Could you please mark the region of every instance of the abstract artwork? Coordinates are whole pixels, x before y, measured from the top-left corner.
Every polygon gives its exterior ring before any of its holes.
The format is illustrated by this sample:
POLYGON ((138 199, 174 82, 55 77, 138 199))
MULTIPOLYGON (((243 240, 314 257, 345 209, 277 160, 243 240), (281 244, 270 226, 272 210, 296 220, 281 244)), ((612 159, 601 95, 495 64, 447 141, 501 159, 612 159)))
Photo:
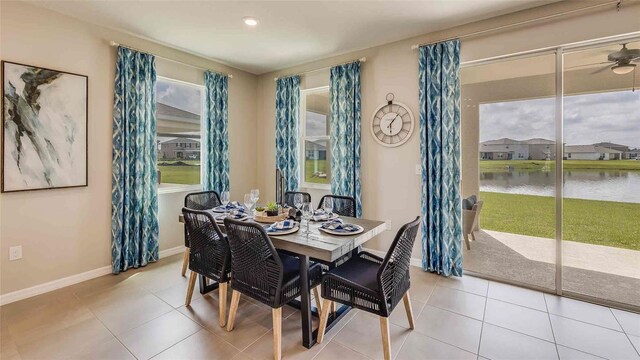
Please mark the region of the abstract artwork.
POLYGON ((2 192, 87 186, 87 110, 88 76, 2 61, 3 96, 2 100, 3 116, 2 136, 3 140, 2 163, 2 192))

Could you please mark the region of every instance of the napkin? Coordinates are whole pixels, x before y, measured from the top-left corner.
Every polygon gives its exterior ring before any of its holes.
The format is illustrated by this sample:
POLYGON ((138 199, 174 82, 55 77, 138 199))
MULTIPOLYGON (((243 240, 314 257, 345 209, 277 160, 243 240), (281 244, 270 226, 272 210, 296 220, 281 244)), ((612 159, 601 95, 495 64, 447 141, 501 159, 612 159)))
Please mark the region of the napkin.
POLYGON ((341 232, 354 232, 360 229, 356 225, 350 224, 346 224, 340 219, 336 219, 334 220, 328 221, 322 224, 321 228, 328 230, 336 231, 341 232))
POLYGON ((276 222, 267 227, 266 230, 268 232, 273 232, 277 231, 293 229, 295 225, 295 221, 291 220, 286 220, 282 221, 276 222))
POLYGON ((235 209, 230 212, 228 217, 232 219, 237 219, 235 220, 241 219, 246 217, 246 215, 243 208, 242 210, 239 209, 235 209))
POLYGON ((330 219, 333 215, 333 213, 331 212, 327 212, 323 209, 318 209, 314 211, 314 214, 311 219, 314 221, 322 221, 330 219))
POLYGON ((230 202, 225 206, 223 205, 216 207, 216 209, 228 211, 237 210, 235 211, 245 212, 245 211, 244 207, 239 204, 240 203, 236 201, 234 202, 230 202))

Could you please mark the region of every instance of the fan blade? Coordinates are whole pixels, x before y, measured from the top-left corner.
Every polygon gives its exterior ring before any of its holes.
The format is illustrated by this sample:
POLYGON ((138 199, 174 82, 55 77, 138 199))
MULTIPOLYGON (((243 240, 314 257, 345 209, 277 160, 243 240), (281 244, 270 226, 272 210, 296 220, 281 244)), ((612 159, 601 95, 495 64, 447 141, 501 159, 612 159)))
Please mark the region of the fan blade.
POLYGON ((594 71, 590 73, 591 75, 600 73, 605 71, 606 70, 610 69, 610 65, 605 65, 607 66, 601 67, 601 68, 594 71))
POLYGON ((594 63, 578 65, 566 68, 568 69, 572 69, 586 67, 597 65, 608 64, 610 64, 614 62, 606 61, 604 62, 594 63))

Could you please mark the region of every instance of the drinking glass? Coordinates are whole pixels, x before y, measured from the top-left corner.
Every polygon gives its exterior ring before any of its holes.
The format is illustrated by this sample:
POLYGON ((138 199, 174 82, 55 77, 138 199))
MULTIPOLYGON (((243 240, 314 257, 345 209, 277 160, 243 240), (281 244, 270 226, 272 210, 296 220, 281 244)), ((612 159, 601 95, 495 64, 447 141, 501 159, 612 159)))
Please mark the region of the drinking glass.
POLYGON ((306 222, 306 230, 304 233, 308 238, 310 234, 311 233, 309 227, 311 218, 313 214, 313 204, 310 202, 306 202, 302 204, 302 214, 303 218, 306 222))
POLYGON ((252 188, 251 193, 253 200, 253 205, 255 206, 257 203, 259 199, 259 189, 253 189, 252 188))
POLYGON ((244 197, 244 204, 246 208, 248 213, 249 213, 253 204, 253 198, 252 194, 245 194, 244 197))
POLYGON ((303 195, 299 193, 294 195, 294 206, 300 211, 303 204, 303 195))
POLYGON ((323 208, 323 209, 327 215, 331 213, 333 209, 333 198, 327 197, 325 199, 324 197, 323 208))
POLYGON ((224 207, 225 205, 225 208, 230 201, 230 195, 229 191, 223 191, 221 194, 221 201, 224 207))

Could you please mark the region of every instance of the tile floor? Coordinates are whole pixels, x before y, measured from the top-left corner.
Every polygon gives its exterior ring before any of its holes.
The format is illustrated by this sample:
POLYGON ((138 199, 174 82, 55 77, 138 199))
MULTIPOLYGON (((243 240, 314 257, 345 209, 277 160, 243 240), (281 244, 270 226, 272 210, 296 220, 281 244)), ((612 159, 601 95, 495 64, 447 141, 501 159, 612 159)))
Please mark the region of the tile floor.
MULTIPOLYGON (((241 299, 234 331, 228 333, 217 324, 218 292, 202 297, 197 291, 190 307, 183 306, 187 280, 179 275, 182 255, 176 255, 144 268, 114 276, 109 275, 46 294, 0 307, 1 359, 272 359, 271 313, 269 308, 245 298, 241 299)), ((447 279, 423 272, 416 268, 412 272, 412 300, 417 329, 410 331, 401 304, 390 318, 392 357, 400 359, 640 359, 640 315, 475 278, 447 279)), ((307 350, 301 346, 300 314, 286 306, 283 311, 283 354, 285 358, 308 359, 380 359, 382 355, 378 318, 360 311, 351 311, 341 323, 330 331, 324 343, 307 350)))

